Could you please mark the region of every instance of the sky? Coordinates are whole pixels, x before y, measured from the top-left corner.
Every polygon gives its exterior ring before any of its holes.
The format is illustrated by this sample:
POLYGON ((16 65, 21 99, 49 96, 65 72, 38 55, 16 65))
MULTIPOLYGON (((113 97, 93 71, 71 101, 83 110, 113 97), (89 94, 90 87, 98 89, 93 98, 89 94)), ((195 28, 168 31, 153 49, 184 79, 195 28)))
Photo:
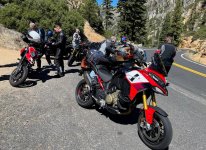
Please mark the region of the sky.
MULTIPOLYGON (((112 5, 114 6, 118 6, 117 5, 118 0, 113 0, 113 1, 112 5)), ((98 4, 102 4, 103 0, 97 0, 98 4)))

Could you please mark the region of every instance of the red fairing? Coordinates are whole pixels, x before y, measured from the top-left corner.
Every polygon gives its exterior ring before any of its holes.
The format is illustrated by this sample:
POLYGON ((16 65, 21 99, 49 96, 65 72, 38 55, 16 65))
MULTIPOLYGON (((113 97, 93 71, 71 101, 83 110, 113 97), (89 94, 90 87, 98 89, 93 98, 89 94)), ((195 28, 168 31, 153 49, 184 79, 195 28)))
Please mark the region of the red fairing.
POLYGON ((26 55, 27 60, 30 62, 32 61, 32 55, 34 55, 36 57, 37 56, 37 52, 34 47, 29 47, 28 53, 26 55), (33 53, 34 54, 32 54, 32 53, 33 53))
POLYGON ((130 83, 130 93, 129 97, 131 101, 133 101, 138 92, 144 88, 142 84, 143 83, 133 84, 130 83))
POLYGON ((136 95, 140 92, 145 90, 146 88, 147 90, 147 85, 149 84, 148 80, 141 74, 139 70, 133 70, 133 71, 126 73, 126 78, 128 82, 130 85, 130 94, 128 95, 131 101, 133 101, 136 95))
POLYGON ((166 79, 164 75, 159 73, 159 72, 156 71, 149 67, 145 69, 147 72, 150 72, 155 74, 166 83, 166 79))
POLYGON ((141 70, 139 71, 149 82, 153 87, 156 87, 160 89, 164 94, 164 95, 168 95, 168 94, 167 90, 162 87, 158 84, 150 77, 149 73, 152 73, 159 77, 166 85, 166 81, 167 83, 165 76, 154 70, 149 67, 144 70, 141 70))
POLYGON ((155 112, 155 110, 153 108, 149 107, 147 108, 149 109, 145 110, 145 115, 147 123, 149 123, 151 125, 153 122, 153 116, 155 112))
POLYGON ((20 50, 20 54, 22 54, 25 50, 25 48, 23 48, 20 50))
POLYGON ((166 79, 163 75, 156 71, 151 69, 152 68, 145 68, 147 69, 139 70, 134 70, 130 72, 126 73, 126 78, 128 82, 130 85, 130 94, 128 95, 131 101, 133 101, 135 97, 138 93, 146 90, 152 86, 152 87, 156 87, 160 89, 164 94, 165 95, 169 94, 168 93, 166 89, 158 84, 149 74, 151 73, 155 75, 161 79, 164 83, 166 83, 166 79))

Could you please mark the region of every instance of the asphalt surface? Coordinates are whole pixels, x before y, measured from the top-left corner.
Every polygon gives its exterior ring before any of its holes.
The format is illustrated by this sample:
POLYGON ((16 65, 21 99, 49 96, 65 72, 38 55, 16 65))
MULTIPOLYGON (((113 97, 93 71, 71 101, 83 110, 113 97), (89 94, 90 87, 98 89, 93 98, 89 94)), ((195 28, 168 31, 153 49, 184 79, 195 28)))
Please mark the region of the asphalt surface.
MULTIPOLYGON (((13 149, 18 150, 36 149, 41 150, 51 149, 58 150, 60 149, 71 150, 148 150, 148 149, 141 141, 137 133, 137 125, 136 125, 138 114, 135 113, 128 117, 114 117, 100 110, 92 109, 87 109, 81 108, 76 102, 74 92, 77 84, 82 78, 77 73, 79 66, 70 68, 66 67, 67 71, 65 77, 61 78, 55 78, 53 70, 45 69, 41 74, 33 73, 30 79, 27 80, 26 85, 28 87, 16 88, 4 85, 9 85, 8 80, 0 81, 0 149, 3 150, 13 149)), ((169 149, 174 150, 206 150, 206 132, 205 128, 206 120, 206 104, 205 87, 206 79, 197 75, 173 66, 169 75, 168 80, 170 83, 168 98, 158 94, 157 99, 158 106, 165 110, 169 114, 169 118, 172 124, 173 130, 173 139, 170 145, 169 149)), ((176 59, 177 63, 193 69, 205 69, 200 66, 187 62, 179 57, 182 52, 178 52, 176 59)), ((153 52, 148 51, 148 56, 153 52)))

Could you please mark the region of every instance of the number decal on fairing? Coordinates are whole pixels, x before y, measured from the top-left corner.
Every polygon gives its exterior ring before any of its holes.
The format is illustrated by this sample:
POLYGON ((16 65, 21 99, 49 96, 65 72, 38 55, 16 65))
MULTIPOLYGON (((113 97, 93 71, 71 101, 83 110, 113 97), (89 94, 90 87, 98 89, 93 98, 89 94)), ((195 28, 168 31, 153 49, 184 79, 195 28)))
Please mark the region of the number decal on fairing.
POLYGON ((132 83, 136 83, 149 82, 141 73, 135 70, 133 71, 127 72, 126 74, 126 78, 132 83))

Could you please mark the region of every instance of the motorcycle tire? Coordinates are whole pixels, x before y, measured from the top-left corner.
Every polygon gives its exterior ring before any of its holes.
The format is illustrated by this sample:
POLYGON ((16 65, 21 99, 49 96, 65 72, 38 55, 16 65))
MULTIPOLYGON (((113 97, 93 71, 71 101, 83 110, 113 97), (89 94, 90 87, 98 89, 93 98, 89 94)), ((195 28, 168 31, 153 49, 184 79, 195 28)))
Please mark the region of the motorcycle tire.
POLYGON ((14 74, 17 70, 18 68, 15 69, 11 74, 9 78, 9 82, 11 86, 16 87, 17 87, 25 81, 28 75, 29 70, 27 66, 23 65, 20 72, 22 74, 18 74, 19 78, 18 76, 17 79, 15 79, 14 74))
POLYGON ((142 121, 145 121, 145 116, 143 112, 139 115, 138 120, 138 133, 140 138, 143 142, 146 145, 150 148, 154 150, 163 150, 169 147, 169 145, 171 142, 173 133, 172 132, 172 127, 170 122, 168 118, 169 117, 165 117, 160 114, 156 112, 154 114, 153 124, 151 124, 152 129, 148 131, 144 128, 141 127, 142 122, 144 124, 142 121))
POLYGON ((89 85, 88 86, 86 82, 83 78, 83 80, 81 80, 78 84, 76 88, 75 94, 76 100, 79 105, 84 108, 91 108, 94 104, 94 103, 91 93, 89 85))
POLYGON ((72 66, 73 62, 75 61, 75 57, 71 54, 68 59, 68 65, 69 67, 72 66))

